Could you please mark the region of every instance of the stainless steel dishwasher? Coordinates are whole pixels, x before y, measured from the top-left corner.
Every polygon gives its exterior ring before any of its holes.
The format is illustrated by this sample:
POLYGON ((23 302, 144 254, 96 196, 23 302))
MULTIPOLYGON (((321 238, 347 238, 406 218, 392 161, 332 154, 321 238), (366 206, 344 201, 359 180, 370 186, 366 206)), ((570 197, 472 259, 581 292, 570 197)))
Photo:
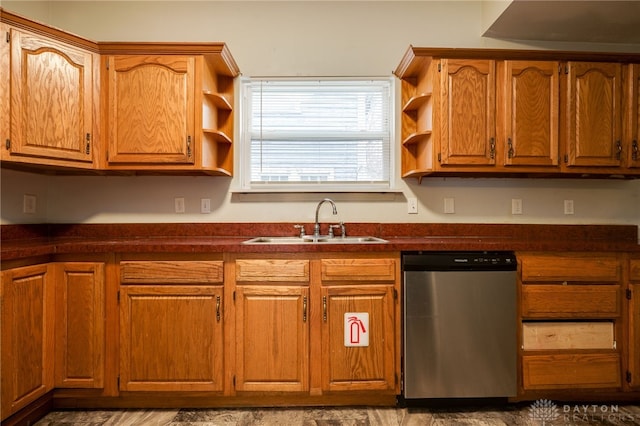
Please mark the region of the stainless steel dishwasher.
POLYGON ((517 266, 515 255, 511 252, 407 252, 402 255, 404 303, 403 328, 403 397, 408 400, 416 398, 487 398, 515 396, 517 391, 516 370, 517 346, 516 330, 517 266))

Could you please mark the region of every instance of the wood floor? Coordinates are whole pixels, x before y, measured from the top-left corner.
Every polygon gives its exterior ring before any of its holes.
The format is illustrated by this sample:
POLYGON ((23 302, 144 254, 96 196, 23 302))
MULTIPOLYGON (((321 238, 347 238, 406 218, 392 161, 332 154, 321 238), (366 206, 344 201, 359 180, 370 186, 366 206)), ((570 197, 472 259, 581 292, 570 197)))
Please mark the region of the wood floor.
POLYGON ((261 425, 288 426, 332 426, 336 425, 353 426, 419 426, 432 425, 436 426, 473 425, 477 426, 494 425, 516 426, 521 425, 640 425, 640 405, 625 405, 607 404, 601 405, 555 404, 550 401, 543 401, 548 405, 530 404, 471 407, 423 408, 394 408, 364 407, 341 408, 237 409, 195 409, 161 410, 67 411, 53 411, 37 422, 36 426, 83 426, 116 425, 120 426, 141 425, 199 426, 212 425, 230 426, 261 425))

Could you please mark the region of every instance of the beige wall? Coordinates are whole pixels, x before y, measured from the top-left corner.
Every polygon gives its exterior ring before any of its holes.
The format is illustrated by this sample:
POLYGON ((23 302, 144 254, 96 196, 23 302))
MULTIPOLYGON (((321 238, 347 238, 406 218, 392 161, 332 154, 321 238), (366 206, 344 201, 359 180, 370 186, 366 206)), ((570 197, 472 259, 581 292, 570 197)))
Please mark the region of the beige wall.
MULTIPOLYGON (((2 7, 94 40, 110 41, 223 41, 227 43, 244 76, 277 76, 292 75, 315 76, 389 76, 408 46, 512 48, 551 48, 565 50, 616 50, 616 46, 542 43, 518 44, 482 38, 481 34, 505 2, 453 1, 337 1, 257 1, 168 1, 114 2, 82 1, 18 2, 2 0, 2 7)), ((233 179, 208 177, 161 177, 44 176, 2 169, 2 223, 49 222, 222 222, 281 221, 312 222, 315 205, 325 194, 246 195, 229 193, 236 183, 233 179), (35 215, 21 214, 23 193, 38 195, 38 209, 35 215), (173 197, 186 198, 186 214, 173 214, 173 197), (212 214, 199 214, 200 198, 212 199, 212 214)), ((477 222, 510 223, 612 223, 640 225, 640 181, 569 179, 562 180, 426 178, 421 183, 397 179, 398 194, 335 194, 339 215, 335 217, 323 209, 321 219, 351 222, 477 222), (418 197, 420 213, 410 216, 406 211, 406 197, 418 197), (511 216, 511 198, 523 199, 523 215, 511 216), (443 214, 444 197, 455 198, 456 214, 443 214), (563 215, 563 199, 575 200, 575 215, 563 215)))

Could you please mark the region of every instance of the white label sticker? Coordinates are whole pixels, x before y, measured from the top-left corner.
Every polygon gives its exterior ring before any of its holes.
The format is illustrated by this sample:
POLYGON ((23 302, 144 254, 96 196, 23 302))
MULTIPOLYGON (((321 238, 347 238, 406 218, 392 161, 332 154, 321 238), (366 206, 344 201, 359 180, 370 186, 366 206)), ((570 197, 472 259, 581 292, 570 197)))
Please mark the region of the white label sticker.
POLYGON ((364 347, 369 346, 369 313, 356 313, 348 312, 344 314, 344 345, 347 347, 364 347))

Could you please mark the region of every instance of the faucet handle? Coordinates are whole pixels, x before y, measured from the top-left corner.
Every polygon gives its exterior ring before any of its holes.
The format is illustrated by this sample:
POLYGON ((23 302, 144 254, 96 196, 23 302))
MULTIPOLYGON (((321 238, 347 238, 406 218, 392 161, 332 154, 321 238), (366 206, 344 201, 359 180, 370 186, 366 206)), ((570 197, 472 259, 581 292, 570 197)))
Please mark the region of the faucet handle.
POLYGON ((304 225, 297 224, 293 226, 295 227, 293 228, 299 229, 299 235, 301 238, 305 236, 306 234, 305 230, 304 225))
POLYGON ((329 226, 329 238, 333 238, 335 236, 334 233, 334 228, 341 228, 341 225, 337 224, 333 224, 329 226))

